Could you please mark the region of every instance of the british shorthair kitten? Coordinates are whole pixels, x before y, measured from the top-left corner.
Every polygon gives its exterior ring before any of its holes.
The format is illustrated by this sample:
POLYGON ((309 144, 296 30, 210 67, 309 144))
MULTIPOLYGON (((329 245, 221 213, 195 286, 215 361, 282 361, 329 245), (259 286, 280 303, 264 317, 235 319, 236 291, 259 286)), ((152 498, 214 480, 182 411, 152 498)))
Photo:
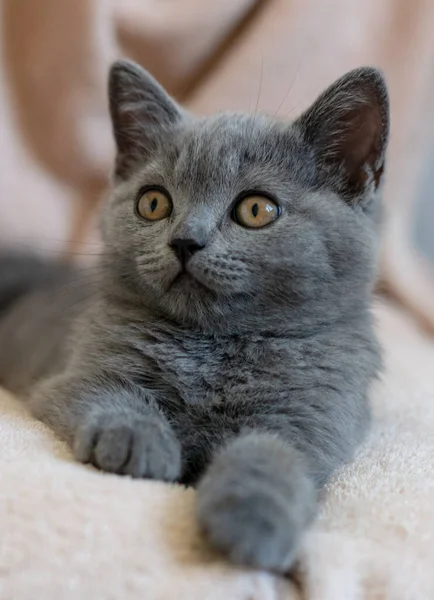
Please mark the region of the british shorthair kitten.
POLYGON ((384 166, 389 124, 387 91, 381 74, 373 68, 360 68, 345 75, 320 96, 308 111, 291 124, 260 115, 223 114, 197 119, 182 109, 147 72, 129 61, 119 61, 110 70, 109 97, 117 154, 112 191, 103 213, 102 230, 105 246, 98 268, 88 273, 11 254, 0 260, 0 382, 22 396, 33 413, 71 445, 78 460, 112 473, 197 485, 197 522, 210 543, 235 563, 285 572, 293 563, 302 534, 315 516, 318 492, 336 468, 350 459, 369 425, 368 389, 382 364, 370 313, 379 242, 379 189, 384 166))

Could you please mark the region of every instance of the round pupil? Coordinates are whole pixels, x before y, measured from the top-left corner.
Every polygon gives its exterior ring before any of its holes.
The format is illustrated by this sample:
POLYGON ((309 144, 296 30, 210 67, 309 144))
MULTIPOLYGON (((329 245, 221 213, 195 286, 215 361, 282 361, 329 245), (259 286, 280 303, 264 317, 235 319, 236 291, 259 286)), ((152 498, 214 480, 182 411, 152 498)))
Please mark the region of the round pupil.
POLYGON ((153 213, 156 209, 158 204, 158 199, 155 197, 154 196, 150 204, 151 213, 152 211, 153 213))
POLYGON ((255 218, 257 217, 259 210, 258 204, 256 203, 252 206, 251 211, 252 213, 255 218))

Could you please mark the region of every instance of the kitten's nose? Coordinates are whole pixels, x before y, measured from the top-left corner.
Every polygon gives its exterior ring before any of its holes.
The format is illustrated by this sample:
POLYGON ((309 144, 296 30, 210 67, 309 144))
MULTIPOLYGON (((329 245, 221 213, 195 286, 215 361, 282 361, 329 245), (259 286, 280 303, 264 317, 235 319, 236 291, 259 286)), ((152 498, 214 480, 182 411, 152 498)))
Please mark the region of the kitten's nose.
POLYGON ((183 265, 185 265, 192 255, 198 251, 204 248, 204 245, 199 243, 195 240, 191 238, 176 238, 171 241, 170 246, 176 254, 183 265))

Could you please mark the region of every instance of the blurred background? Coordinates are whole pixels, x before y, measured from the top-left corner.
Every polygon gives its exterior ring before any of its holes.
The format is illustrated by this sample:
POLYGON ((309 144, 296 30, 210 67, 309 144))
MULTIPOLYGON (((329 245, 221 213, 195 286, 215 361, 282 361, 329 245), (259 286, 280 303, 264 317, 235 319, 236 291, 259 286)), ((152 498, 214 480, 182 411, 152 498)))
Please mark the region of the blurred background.
POLYGON ((381 271, 381 287, 408 309, 428 331, 434 329, 434 0, 237 0, 9 0, 0 0, 0 246, 13 245, 79 260, 98 253, 97 210, 106 190, 114 151, 107 111, 106 80, 109 63, 119 56, 130 56, 147 68, 177 98, 199 115, 222 110, 264 111, 283 119, 293 119, 314 100, 315 96, 346 71, 367 63, 383 68, 390 88, 392 129, 384 197, 387 215, 381 271))

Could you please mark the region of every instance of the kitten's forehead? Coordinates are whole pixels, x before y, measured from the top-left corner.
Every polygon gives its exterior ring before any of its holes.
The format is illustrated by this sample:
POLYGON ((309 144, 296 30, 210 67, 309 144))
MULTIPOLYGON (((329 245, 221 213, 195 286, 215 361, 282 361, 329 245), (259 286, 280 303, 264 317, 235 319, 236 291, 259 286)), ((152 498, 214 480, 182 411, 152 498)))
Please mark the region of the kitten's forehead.
POLYGON ((180 129, 173 140, 174 144, 171 153, 172 170, 173 176, 179 185, 197 186, 204 190, 214 187, 223 187, 243 182, 243 176, 250 175, 253 186, 263 178, 289 174, 303 153, 302 143, 296 132, 286 125, 261 115, 230 115, 224 114, 208 118, 196 120, 180 129))

